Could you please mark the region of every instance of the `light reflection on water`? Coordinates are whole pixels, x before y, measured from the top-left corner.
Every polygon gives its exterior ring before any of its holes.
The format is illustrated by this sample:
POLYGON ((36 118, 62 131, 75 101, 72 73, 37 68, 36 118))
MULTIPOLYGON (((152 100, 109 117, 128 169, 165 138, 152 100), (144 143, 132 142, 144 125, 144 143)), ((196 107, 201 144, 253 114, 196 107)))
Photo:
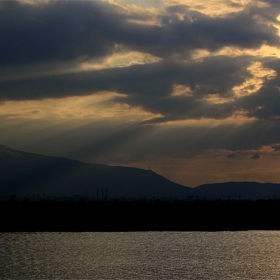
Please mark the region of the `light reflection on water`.
POLYGON ((280 232, 274 231, 250 231, 246 232, 138 232, 116 233, 0 233, 0 279, 122 279, 280 279, 280 232))

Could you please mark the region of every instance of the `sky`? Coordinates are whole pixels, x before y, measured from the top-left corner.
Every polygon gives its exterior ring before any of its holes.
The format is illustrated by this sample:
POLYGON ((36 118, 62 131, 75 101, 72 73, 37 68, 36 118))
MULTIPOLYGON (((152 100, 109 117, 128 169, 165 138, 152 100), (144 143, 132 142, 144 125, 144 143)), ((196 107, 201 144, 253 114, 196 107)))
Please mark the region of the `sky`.
POLYGON ((88 162, 150 169, 171 180, 186 186, 193 187, 206 183, 233 181, 280 182, 280 1, 266 0, 94 0, 81 1, 31 0, 6 1, 0 0, 0 144, 23 151, 70 158, 88 162))

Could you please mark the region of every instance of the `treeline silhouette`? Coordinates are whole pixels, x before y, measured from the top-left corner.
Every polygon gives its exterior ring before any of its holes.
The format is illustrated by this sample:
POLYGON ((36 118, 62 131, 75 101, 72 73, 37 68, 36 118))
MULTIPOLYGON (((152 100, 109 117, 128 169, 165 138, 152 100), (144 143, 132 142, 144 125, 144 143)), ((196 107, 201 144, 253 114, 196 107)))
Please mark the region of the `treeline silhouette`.
POLYGON ((18 202, 13 195, 9 201, 5 201, 0 202, 1 219, 0 224, 0 232, 21 232, 50 231, 68 231, 72 232, 87 231, 226 231, 249 230, 280 230, 280 221, 279 217, 280 207, 280 200, 236 201, 161 201, 157 200, 151 201, 137 201, 129 202, 115 200, 99 202, 89 201, 82 199, 78 202, 54 202, 50 201, 32 202, 27 200, 18 202))

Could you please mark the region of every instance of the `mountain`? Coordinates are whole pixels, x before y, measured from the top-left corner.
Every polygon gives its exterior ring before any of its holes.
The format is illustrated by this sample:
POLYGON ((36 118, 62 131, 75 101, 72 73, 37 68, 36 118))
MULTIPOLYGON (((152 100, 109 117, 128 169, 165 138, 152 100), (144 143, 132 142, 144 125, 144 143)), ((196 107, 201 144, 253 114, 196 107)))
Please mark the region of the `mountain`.
POLYGON ((219 199, 226 200, 228 199, 233 200, 246 199, 251 200, 275 198, 280 199, 280 184, 247 182, 231 182, 201 185, 195 188, 188 188, 172 182, 159 175, 152 171, 135 168, 124 167, 85 163, 80 161, 57 157, 46 156, 18 151, 2 145, 0 145, 0 197, 10 197, 13 193, 17 196, 34 195, 58 196, 71 197, 74 195, 85 195, 87 189, 88 197, 96 198, 98 193, 99 199, 106 196, 106 191, 109 199, 116 198, 133 198, 137 199, 150 198, 162 198, 197 199, 205 199, 212 200, 219 199))
POLYGON ((194 188, 194 191, 192 195, 196 196, 202 199, 205 198, 212 200, 219 199, 225 200, 229 199, 242 200, 247 199, 247 200, 270 199, 280 199, 280 184, 270 183, 243 182, 228 182, 224 183, 206 184, 194 188))
POLYGON ((109 198, 179 198, 183 199, 190 195, 192 191, 191 189, 172 182, 159 175, 152 171, 135 168, 111 166, 96 164, 91 164, 65 158, 46 156, 18 151, 2 145, 0 145, 0 197, 8 197, 15 193, 17 196, 34 195, 59 196, 85 195, 86 189, 89 197, 96 198, 98 191, 99 199, 107 194, 109 198))

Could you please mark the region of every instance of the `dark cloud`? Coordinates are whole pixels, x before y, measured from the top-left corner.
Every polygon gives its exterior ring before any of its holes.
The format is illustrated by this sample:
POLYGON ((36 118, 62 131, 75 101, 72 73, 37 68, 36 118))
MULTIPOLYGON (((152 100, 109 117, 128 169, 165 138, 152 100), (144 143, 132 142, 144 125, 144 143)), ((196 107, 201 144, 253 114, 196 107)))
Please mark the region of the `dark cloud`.
POLYGON ((256 18, 257 15, 262 16, 263 10, 252 8, 233 14, 228 17, 211 17, 195 11, 187 10, 188 9, 182 10, 182 6, 174 7, 170 8, 172 12, 185 12, 184 20, 180 20, 176 13, 163 17, 164 29, 167 39, 169 33, 171 38, 177 38, 177 46, 193 48, 204 48, 212 50, 218 49, 224 46, 234 46, 244 48, 256 48, 260 46, 265 42, 272 45, 277 45, 279 41, 277 34, 277 29, 271 26, 261 24, 256 18))
POLYGON ((143 128, 138 127, 116 135, 110 135, 113 140, 95 142, 96 151, 110 150, 111 145, 121 146, 124 138, 134 140, 148 129, 146 124, 152 124, 170 121, 193 119, 225 119, 240 111, 246 116, 261 120, 237 127, 232 125, 218 126, 210 129, 205 134, 198 128, 189 128, 187 134, 184 130, 172 131, 179 139, 173 140, 162 131, 162 138, 172 142, 164 142, 159 145, 157 141, 146 148, 152 153, 163 150, 169 145, 183 147, 186 142, 191 149, 207 149, 222 148, 230 150, 257 149, 266 144, 280 143, 278 119, 280 115, 279 103, 280 99, 279 86, 280 62, 275 58, 264 59, 260 57, 243 56, 234 58, 225 56, 218 56, 192 60, 190 55, 196 50, 206 49, 211 51, 233 46, 243 49, 256 49, 264 43, 278 47, 279 39, 276 28, 260 20, 275 22, 279 13, 278 4, 271 4, 272 8, 262 8, 251 5, 239 12, 230 14, 224 17, 212 17, 191 10, 186 6, 171 6, 158 17, 160 25, 145 24, 145 20, 153 19, 150 15, 137 12, 129 13, 118 6, 96 1, 52 1, 48 4, 38 5, 24 5, 14 1, 2 1, 0 11, 0 72, 13 73, 13 67, 17 65, 17 78, 0 80, 0 101, 11 100, 26 100, 88 95, 103 91, 112 91, 120 93, 123 97, 115 97, 112 101, 138 107, 162 116, 142 122, 143 128), (69 67, 74 68, 82 61, 89 61, 93 59, 103 59, 117 51, 116 44, 120 48, 153 54, 163 59, 157 63, 94 71, 61 74, 59 70, 69 67), (233 92, 234 87, 240 85, 247 79, 253 77, 247 69, 254 61, 260 61, 265 67, 276 70, 277 76, 270 80, 265 80, 262 88, 254 94, 237 99, 233 92), (29 77, 19 77, 25 74, 24 66, 35 64, 39 72, 51 71, 54 66, 52 74, 29 77), (192 94, 172 96, 175 85, 182 85, 190 88, 192 94), (226 102, 214 103, 208 100, 212 97, 223 98, 226 102), (206 135, 193 142, 189 135, 206 135), (236 133, 230 133, 232 128, 236 133), (134 20, 141 20, 140 24, 134 20))
POLYGON ((260 2, 265 2, 263 3, 269 4, 269 7, 272 7, 277 10, 274 12, 277 12, 280 8, 280 2, 276 0, 260 0, 260 2))
MULTIPOLYGON (((229 117, 239 110, 245 110, 248 116, 261 119, 276 118, 280 115, 279 105, 280 97, 279 87, 280 83, 278 77, 265 81, 263 87, 256 93, 229 102, 218 104, 211 103, 205 98, 211 95, 224 98, 234 98, 232 88, 243 83, 245 79, 252 77, 246 68, 256 59, 251 57, 242 57, 232 58, 221 56, 219 57, 208 57, 199 62, 176 63, 162 62, 145 65, 137 65, 124 68, 119 68, 59 75, 14 81, 8 81, 0 83, 0 100, 24 100, 48 98, 58 98, 62 97, 94 94, 101 91, 115 91, 126 95, 122 97, 115 97, 114 102, 128 104, 132 106, 139 106, 145 110, 154 113, 160 114, 164 117, 144 122, 149 123, 163 122, 175 120, 208 118, 221 119, 229 117), (183 85, 189 87, 192 91, 192 95, 183 95, 173 96, 172 91, 175 84, 183 85)), ((265 66, 278 71, 279 63, 278 59, 271 59, 265 66)))
POLYGON ((280 145, 273 145, 272 147, 276 153, 277 152, 280 151, 280 145))
MULTIPOLYGON (((127 9, 106 1, 65 1, 53 0, 34 5, 22 4, 18 1, 0 1, 0 108, 5 108, 0 116, 0 140, 3 144, 19 149, 50 155, 55 155, 108 164, 137 164, 143 161, 163 162, 170 159, 180 162, 178 173, 188 159, 194 170, 193 162, 198 158, 199 166, 195 174, 209 173, 209 165, 204 167, 204 160, 208 158, 211 164, 223 160, 220 175, 228 171, 237 174, 232 167, 236 167, 236 159, 248 157, 243 164, 261 163, 260 155, 277 157, 280 149, 280 60, 276 57, 249 56, 250 50, 255 51, 262 46, 279 46, 278 30, 272 24, 279 24, 277 18, 280 13, 280 1, 262 0, 268 7, 257 6, 253 1, 238 12, 215 16, 211 16, 192 10, 186 5, 174 5, 153 14, 131 6, 127 9), (118 92, 109 100, 94 104, 90 113, 91 104, 81 105, 77 99, 78 118, 74 120, 74 114, 67 114, 71 109, 75 110, 74 98, 64 105, 60 100, 56 110, 48 112, 35 105, 44 106, 44 102, 28 102, 29 109, 24 108, 24 103, 5 102, 9 100, 18 101, 52 99, 98 94, 104 91, 118 92), (122 67, 82 72, 81 62, 106 66, 109 56, 131 52, 135 51, 157 56, 157 63, 126 66, 118 61, 122 67), (237 96, 234 91, 235 86, 245 85, 246 80, 253 78, 255 73, 250 71, 250 65, 259 61, 263 66, 276 72, 273 78, 264 78, 260 89, 261 69, 256 75, 260 74, 257 84, 250 82, 250 90, 257 89, 248 96, 237 96), (129 113, 115 118, 99 113, 118 108, 126 108, 129 113), (132 107, 140 108, 144 111, 156 114, 152 119, 133 115, 132 107), (185 94, 173 94, 176 86, 186 89, 185 94), (272 147, 275 153, 263 153, 264 146, 272 147), (231 56, 236 49, 248 55, 231 56), (104 106, 114 102, 125 106, 104 106), (210 52, 222 50, 225 55, 210 52), (230 54, 225 54, 225 47, 229 48, 230 54), (83 105, 87 109, 83 118, 83 105)), ((238 4, 228 1, 229 6, 242 8, 238 4)), ((52 100, 47 105, 56 103, 52 100)))
POLYGON ((140 106, 145 110, 155 113, 162 114, 166 120, 211 118, 222 119, 232 115, 236 109, 233 104, 229 103, 221 104, 213 104, 204 98, 211 95, 219 96, 225 98, 233 96, 232 88, 243 83, 246 77, 251 77, 251 74, 246 69, 251 62, 250 58, 246 57, 231 58, 223 56, 221 57, 212 57, 206 58, 200 62, 175 63, 163 62, 145 65, 137 65, 124 68, 120 68, 60 75, 15 81, 8 81, 0 83, 0 100, 18 100, 39 99, 51 97, 56 98, 78 95, 87 95, 102 91, 114 91, 126 95, 122 97, 114 98, 115 102, 128 104, 132 106, 140 106), (189 87, 193 92, 191 96, 183 96, 185 95, 173 96, 172 93, 174 84, 184 85, 189 87))
POLYGON ((98 56, 103 56, 113 51, 116 32, 116 27, 119 21, 110 10, 109 4, 105 7, 97 2, 81 1, 52 1, 48 4, 42 5, 27 5, 21 4, 15 1, 3 1, 0 11, 0 36, 1 40, 0 51, 0 65, 11 64, 36 63, 43 62, 72 60, 80 56, 87 56, 88 58, 98 56))
POLYGON ((230 154, 229 155, 228 153, 227 158, 233 159, 236 158, 236 154, 232 153, 230 154))
POLYGON ((245 110, 248 111, 248 117, 255 117, 261 119, 278 119, 280 115, 280 109, 278 105, 280 101, 280 81, 279 77, 280 71, 280 60, 277 58, 271 58, 269 59, 264 59, 262 62, 264 67, 275 70, 276 74, 272 79, 266 79, 263 84, 263 85, 258 91, 251 95, 241 98, 236 102, 236 106, 245 110))
POLYGON ((260 155, 259 154, 255 154, 250 158, 255 159, 259 159, 260 157, 260 155))
MULTIPOLYGON (((213 105, 203 99, 207 95, 216 95, 224 97, 232 97, 232 87, 242 84, 250 75, 246 69, 251 62, 251 58, 208 57, 201 61, 178 62, 175 53, 178 57, 197 49, 217 50, 225 46, 236 46, 242 48, 257 48, 265 42, 272 45, 278 44, 277 30, 271 25, 264 24, 256 19, 256 15, 267 15, 269 10, 252 7, 226 17, 211 17, 191 10, 186 6, 175 6, 167 8, 165 15, 160 16, 161 26, 133 23, 131 20, 147 20, 150 16, 137 12, 129 13, 120 7, 103 2, 93 1, 51 1, 47 4, 37 5, 25 5, 15 1, 3 1, 0 10, 0 73, 14 73, 12 65, 48 65, 46 71, 50 72, 53 66, 53 73, 59 73, 58 68, 74 67, 74 64, 96 58, 101 60, 116 51, 116 43, 127 49, 141 51, 162 57, 163 61, 153 65, 146 65, 91 72, 62 75, 54 75, 42 78, 1 80, 0 85, 0 100, 20 100, 48 98, 58 98, 66 96, 89 94, 104 90, 111 90, 126 94, 127 97, 117 100, 133 106, 140 106, 146 110, 162 114, 166 119, 203 118, 224 118, 233 113, 239 105, 213 105), (175 83, 187 86, 193 91, 193 96, 170 96, 175 83), (178 17, 178 12, 185 14, 182 20, 178 17), (8 64, 10 68, 5 68, 8 64)), ((25 74, 25 68, 16 68, 18 77, 25 74)), ((249 108, 250 117, 258 113, 255 108, 249 108)), ((262 101, 258 99, 251 103, 259 105, 262 101)), ((242 108, 251 102, 244 100, 242 108)), ((44 72, 43 67, 37 66, 38 71, 44 72)), ((271 18, 275 17, 276 13, 270 12, 271 18)))
MULTIPOLYGON (((248 115, 264 119, 267 115, 278 115, 276 85, 267 84, 268 94, 265 88, 256 95, 245 98, 241 101, 222 104, 213 104, 204 98, 210 95, 226 98, 233 97, 232 87, 243 83, 245 79, 251 76, 247 69, 253 58, 247 57, 230 58, 225 56, 205 58, 201 61, 178 62, 177 58, 170 55, 176 54, 180 56, 197 49, 217 50, 225 46, 234 46, 242 48, 257 48, 265 42, 272 45, 278 44, 277 30, 271 25, 264 24, 257 20, 256 15, 268 15, 268 9, 249 7, 242 11, 225 17, 211 17, 191 10, 186 6, 174 6, 167 9, 165 15, 160 16, 161 26, 142 24, 131 22, 132 19, 147 20, 150 16, 135 12, 130 14, 120 7, 96 1, 52 1, 48 4, 36 5, 24 5, 14 1, 3 1, 0 11, 0 63, 1 73, 8 72, 13 74, 13 68, 4 68, 8 65, 48 64, 48 71, 54 66, 53 73, 59 72, 58 68, 74 67, 70 62, 97 58, 102 59, 116 51, 115 47, 117 43, 128 49, 141 51, 162 57, 162 62, 154 64, 62 75, 51 75, 41 78, 2 80, 0 84, 0 100, 21 100, 63 97, 67 96, 92 94, 99 91, 108 90, 126 94, 126 97, 115 99, 115 101, 141 107, 148 111, 164 115, 161 121, 168 120, 211 118, 222 119, 232 115, 235 111, 241 109, 248 110, 248 115), (187 85, 193 92, 193 96, 171 96, 174 84, 187 85), (178 17, 178 12, 185 14, 182 20, 178 17)), ((18 70, 17 76, 24 75, 23 67, 22 73, 18 70)), ((275 13, 271 12, 271 18, 275 17, 275 13)), ((39 71, 44 71, 39 67, 39 71)))
POLYGON ((240 12, 225 18, 215 18, 207 16, 201 13, 189 10, 187 6, 175 6, 168 9, 166 15, 161 16, 161 26, 134 23, 130 21, 136 19, 147 20, 150 16, 135 12, 129 14, 118 6, 96 1, 52 1, 48 4, 36 5, 24 5, 14 1, 5 1, 1 3, 0 16, 0 36, 1 40, 0 51, 0 61, 1 65, 58 61, 68 61, 83 56, 87 58, 100 57, 113 53, 115 44, 120 44, 134 50, 142 51, 163 57, 169 56, 176 53, 180 54, 196 49, 203 49, 216 50, 225 46, 235 46, 243 48, 258 48, 265 42, 271 45, 278 45, 277 29, 270 25, 263 24, 256 19, 256 15, 264 13, 265 9, 253 9, 240 12), (184 19, 180 20, 176 12, 184 13, 184 19))

